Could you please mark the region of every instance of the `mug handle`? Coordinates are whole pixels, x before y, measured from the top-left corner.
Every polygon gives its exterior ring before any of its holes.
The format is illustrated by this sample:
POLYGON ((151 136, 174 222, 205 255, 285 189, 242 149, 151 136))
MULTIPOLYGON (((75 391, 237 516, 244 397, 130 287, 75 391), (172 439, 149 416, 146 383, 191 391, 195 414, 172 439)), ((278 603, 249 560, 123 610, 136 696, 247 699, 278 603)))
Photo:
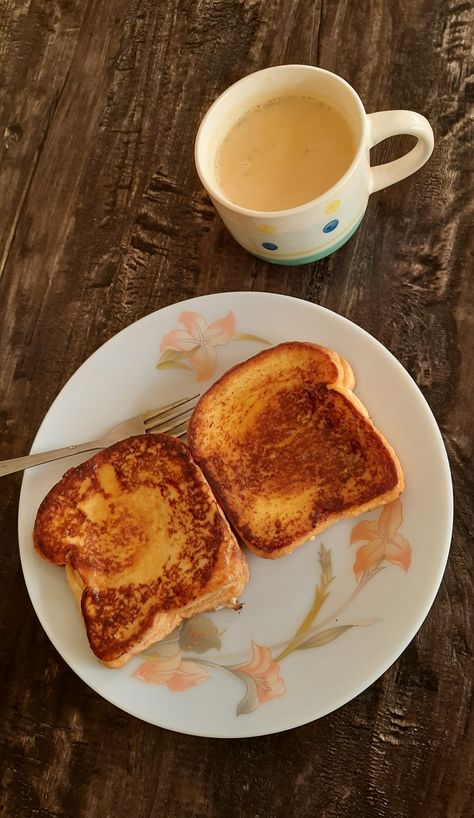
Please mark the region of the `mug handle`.
POLYGON ((405 134, 414 135, 417 139, 417 144, 405 155, 393 161, 370 168, 370 193, 375 192, 402 180, 417 171, 428 159, 433 151, 434 143, 434 138, 431 126, 427 119, 419 113, 405 110, 396 110, 372 113, 367 115, 369 130, 369 148, 392 136, 405 134))

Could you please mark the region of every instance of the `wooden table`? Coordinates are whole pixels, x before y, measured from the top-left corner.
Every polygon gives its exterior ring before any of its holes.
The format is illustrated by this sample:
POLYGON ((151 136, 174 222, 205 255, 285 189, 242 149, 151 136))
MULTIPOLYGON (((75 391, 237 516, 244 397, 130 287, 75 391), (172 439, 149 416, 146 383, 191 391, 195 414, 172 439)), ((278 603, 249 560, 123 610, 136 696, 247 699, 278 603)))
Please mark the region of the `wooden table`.
MULTIPOLYGON (((196 816, 359 818, 423 816, 450 818, 474 816, 473 614, 472 399, 474 384, 472 194, 472 3, 414 0, 363 2, 308 0, 36 0, 4 0, 0 8, 1 163, 0 168, 0 458, 26 453, 46 410, 65 381, 98 346, 133 321, 158 308, 198 294, 237 290, 276 291, 320 303, 354 320, 382 341, 411 373, 428 400, 444 434, 454 476, 457 512, 451 556, 436 602, 416 638, 386 674, 351 703, 323 719, 287 733, 246 740, 211 740, 170 733, 127 716, 87 688, 56 653, 33 613, 21 573, 16 528, 21 474, 0 481, 1 752, 0 806, 6 818, 196 816), (217 217, 195 174, 192 155, 196 127, 207 107, 229 84, 253 70, 284 62, 316 64, 341 74, 358 90, 369 111, 406 107, 425 113, 434 127, 437 148, 430 162, 415 176, 372 197, 364 223, 349 243, 332 257, 301 268, 277 267, 252 258, 232 240, 217 217)), ((394 158, 409 142, 392 140, 375 151, 378 162, 394 158)))

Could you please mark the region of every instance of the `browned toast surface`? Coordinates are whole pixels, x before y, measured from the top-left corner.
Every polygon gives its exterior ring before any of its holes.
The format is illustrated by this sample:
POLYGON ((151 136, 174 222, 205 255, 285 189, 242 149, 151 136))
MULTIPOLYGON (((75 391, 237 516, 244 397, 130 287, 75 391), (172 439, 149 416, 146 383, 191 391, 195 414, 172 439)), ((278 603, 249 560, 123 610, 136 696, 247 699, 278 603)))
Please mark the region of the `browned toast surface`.
POLYGON ((309 343, 288 342, 262 352, 226 373, 201 399, 193 414, 188 433, 188 441, 194 457, 203 470, 218 500, 239 536, 258 555, 272 558, 282 556, 338 519, 365 511, 394 499, 403 490, 403 475, 396 454, 369 419, 367 411, 353 393, 354 377, 350 364, 334 352, 309 343))
POLYGON ((34 545, 41 556, 59 565, 66 565, 69 582, 80 601, 91 649, 100 660, 111 665, 122 665, 135 653, 170 632, 184 617, 225 604, 242 591, 248 577, 246 561, 200 470, 193 461, 187 447, 175 438, 149 434, 128 439, 100 452, 85 463, 69 471, 49 493, 39 508, 34 529, 34 545))

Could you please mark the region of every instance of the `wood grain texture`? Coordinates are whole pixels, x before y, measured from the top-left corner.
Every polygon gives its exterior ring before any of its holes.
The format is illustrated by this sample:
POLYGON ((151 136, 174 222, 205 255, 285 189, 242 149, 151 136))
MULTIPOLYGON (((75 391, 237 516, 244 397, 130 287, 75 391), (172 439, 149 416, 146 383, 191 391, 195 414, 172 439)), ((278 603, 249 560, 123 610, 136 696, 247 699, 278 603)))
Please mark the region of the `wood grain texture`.
MULTIPOLYGON (((120 712, 88 689, 56 654, 35 617, 20 573, 16 529, 20 475, 3 478, 0 484, 0 625, 1 629, 0 808, 7 818, 117 816, 285 818, 289 815, 325 818, 472 818, 474 814, 474 621, 473 478, 472 391, 474 387, 474 315, 472 157, 474 88, 472 34, 473 4, 454 0, 375 0, 371 3, 296 0, 2 0, 0 16, 0 459, 25 453, 54 396, 80 363, 111 335, 151 311, 189 296, 229 290, 275 291, 304 298, 346 315, 380 339, 409 370, 426 396, 443 431, 451 461, 456 494, 456 524, 450 561, 434 606, 417 637, 391 669, 353 702, 322 720, 283 734, 234 742, 189 737, 154 728, 120 712), (369 110, 412 108, 425 114, 433 124, 437 146, 430 162, 413 177, 372 197, 364 222, 352 240, 334 256, 301 268, 274 267, 249 256, 227 234, 202 190, 193 167, 192 150, 197 124, 210 103, 231 83, 252 70, 284 62, 309 62, 340 73, 357 89, 369 110)), ((392 139, 375 149, 377 162, 393 159, 406 143, 392 139)))

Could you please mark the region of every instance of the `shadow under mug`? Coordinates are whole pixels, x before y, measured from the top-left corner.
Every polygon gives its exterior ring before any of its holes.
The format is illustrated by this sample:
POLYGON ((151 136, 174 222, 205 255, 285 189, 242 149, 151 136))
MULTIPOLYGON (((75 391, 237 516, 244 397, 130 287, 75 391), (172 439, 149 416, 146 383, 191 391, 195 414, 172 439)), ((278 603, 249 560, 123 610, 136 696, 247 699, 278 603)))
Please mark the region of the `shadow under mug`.
POLYGON ((349 240, 361 222, 367 206, 369 195, 409 176, 421 167, 431 155, 434 143, 432 128, 425 117, 416 112, 399 110, 367 114, 357 93, 344 79, 326 70, 307 65, 284 65, 268 68, 246 76, 227 89, 212 105, 202 120, 195 141, 195 163, 200 178, 223 221, 237 242, 253 255, 273 263, 289 265, 305 264, 329 255, 349 240), (279 96, 288 94, 325 96, 345 117, 356 136, 357 150, 350 166, 337 183, 317 198, 290 209, 266 212, 248 209, 235 204, 227 198, 220 187, 217 176, 216 159, 223 138, 230 128, 251 109, 279 96), (389 137, 407 133, 417 138, 417 143, 407 154, 391 162, 370 167, 370 148, 389 137))

